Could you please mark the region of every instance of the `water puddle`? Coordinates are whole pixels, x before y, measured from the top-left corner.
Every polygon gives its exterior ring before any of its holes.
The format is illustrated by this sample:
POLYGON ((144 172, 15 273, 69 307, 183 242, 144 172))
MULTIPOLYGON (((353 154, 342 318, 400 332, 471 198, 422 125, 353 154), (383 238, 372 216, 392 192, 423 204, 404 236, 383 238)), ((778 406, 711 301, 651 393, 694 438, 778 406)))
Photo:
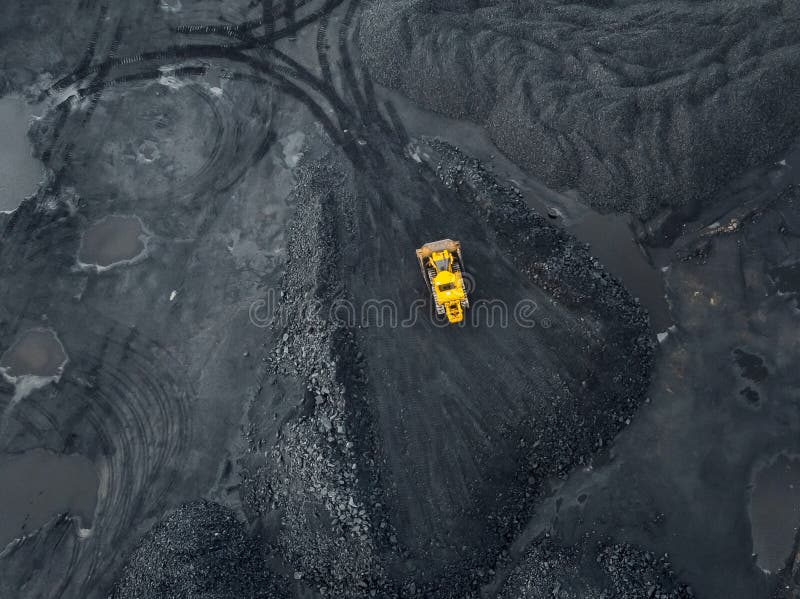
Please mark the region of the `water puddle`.
POLYGON ((778 290, 782 293, 787 293, 800 294, 800 262, 795 262, 770 269, 769 274, 775 283, 778 290))
POLYGON ((82 266, 92 267, 102 270, 122 264, 128 264, 144 253, 149 236, 141 220, 136 216, 111 215, 103 218, 90 226, 83 235, 78 255, 78 260, 82 266))
POLYGON ((19 454, 8 454, 0 456, 0 505, 2 509, 0 520, 0 551, 13 540, 32 533, 55 516, 65 513, 80 519, 80 528, 90 530, 97 501, 99 478, 91 461, 79 455, 63 455, 40 449, 35 449, 19 454))
POLYGON ((60 376, 67 359, 67 355, 60 341, 54 332, 49 329, 31 329, 22 334, 0 358, 0 371, 12 382, 25 377, 51 378, 60 376))
POLYGON ((0 98, 0 156, 0 212, 10 212, 16 209, 25 197, 32 195, 35 191, 44 174, 43 165, 33 157, 31 144, 27 136, 27 130, 33 116, 29 106, 21 97, 11 95, 0 98))
POLYGON ((800 458, 781 455, 755 473, 750 508, 750 514, 753 544, 753 550, 757 555, 757 563, 763 569, 774 573, 781 570, 790 554, 795 536, 800 525, 800 458))
POLYGON ((14 385, 15 391, 11 401, 7 404, 0 420, 0 438, 4 436, 10 416, 17 404, 33 392, 59 380, 68 359, 67 353, 54 331, 42 328, 26 330, 0 357, 0 375, 14 385))
POLYGON ((767 378, 769 371, 766 367, 762 358, 756 355, 745 351, 737 347, 733 353, 736 362, 740 370, 741 376, 753 382, 760 382, 767 378))
POLYGON ((665 331, 673 324, 666 298, 662 273, 651 265, 643 250, 636 240, 627 215, 610 214, 606 215, 591 212, 568 229, 583 242, 590 244, 592 253, 609 271, 620 279, 633 296, 638 297, 650 314, 652 331, 660 332, 665 331))
POLYGON ((400 94, 381 86, 376 86, 376 92, 384 99, 390 100, 395 107, 410 137, 438 137, 458 147, 467 154, 479 160, 496 175, 501 182, 509 182, 521 192, 531 207, 541 214, 554 217, 554 221, 567 229, 581 241, 590 244, 592 254, 640 300, 651 316, 651 327, 654 332, 665 331, 673 323, 665 296, 664 280, 661 271, 652 264, 635 238, 626 215, 604 215, 594 211, 581 202, 574 194, 554 191, 524 172, 498 150, 483 128, 473 123, 452 119, 418 107, 400 94))

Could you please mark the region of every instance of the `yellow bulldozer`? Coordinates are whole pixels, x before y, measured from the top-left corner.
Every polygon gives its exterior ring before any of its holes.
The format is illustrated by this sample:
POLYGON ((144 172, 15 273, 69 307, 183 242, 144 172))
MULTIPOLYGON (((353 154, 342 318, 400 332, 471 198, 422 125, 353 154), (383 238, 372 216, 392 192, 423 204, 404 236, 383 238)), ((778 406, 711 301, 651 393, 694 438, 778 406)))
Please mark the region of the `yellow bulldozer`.
POLYGON ((457 323, 462 321, 464 317, 464 311, 469 305, 462 273, 463 269, 463 261, 460 242, 447 239, 427 243, 415 251, 423 277, 430 286, 437 315, 441 316, 445 315, 450 323, 457 323))

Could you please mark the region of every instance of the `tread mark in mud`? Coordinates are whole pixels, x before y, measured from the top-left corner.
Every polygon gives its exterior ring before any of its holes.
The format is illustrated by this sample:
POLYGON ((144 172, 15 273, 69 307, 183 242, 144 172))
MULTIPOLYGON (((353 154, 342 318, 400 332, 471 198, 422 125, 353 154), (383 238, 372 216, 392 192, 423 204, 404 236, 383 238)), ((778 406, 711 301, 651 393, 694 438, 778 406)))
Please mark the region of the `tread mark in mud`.
POLYGON ((381 118, 375 93, 375 91, 372 79, 367 70, 362 68, 360 71, 360 79, 361 77, 364 93, 366 109, 366 115, 372 120, 380 124, 385 124, 381 118))
POLYGON ((274 32, 273 2, 273 0, 262 0, 261 4, 262 6, 262 19, 265 39, 268 39, 274 32))
MULTIPOLYGON (((101 551, 108 544, 122 548, 136 522, 165 508, 167 494, 181 475, 175 465, 184 461, 193 432, 189 404, 195 394, 189 383, 181 377, 182 367, 169 351, 134 328, 93 312, 87 322, 93 323, 79 337, 71 336, 69 365, 59 383, 58 398, 33 395, 20 403, 13 416, 34 437, 52 440, 53 431, 61 431, 62 438, 92 439, 94 460, 100 472, 103 492, 99 494, 92 535, 69 548, 68 567, 51 590, 65 592, 72 587, 73 596, 89 597, 95 591, 101 577, 114 571, 122 555, 101 551), (78 563, 82 564, 81 581, 74 580, 78 563)), ((71 526, 63 530, 73 536, 71 526)), ((47 596, 62 596, 54 591, 47 596)))
MULTIPOLYGON (((329 13, 345 0, 326 0, 325 4, 317 10, 288 26, 274 33, 269 39, 259 39, 251 36, 245 41, 234 44, 189 44, 171 45, 161 50, 149 51, 140 54, 110 59, 89 67, 84 74, 74 70, 54 84, 49 90, 51 94, 69 85, 76 83, 87 76, 98 72, 101 68, 119 66, 152 61, 168 61, 178 59, 184 60, 193 59, 224 58, 226 53, 243 55, 244 50, 253 49, 293 35, 303 28, 315 22, 325 14, 329 13)), ((227 25, 222 29, 231 33, 231 37, 240 38, 232 33, 236 29, 227 25)))
POLYGON ((271 75, 277 79, 277 83, 263 78, 251 75, 237 73, 230 76, 234 80, 246 80, 266 85, 274 86, 281 91, 303 103, 309 109, 325 130, 335 144, 345 148, 348 144, 338 128, 330 119, 321 106, 317 103, 303 90, 291 82, 276 74, 271 75))
POLYGON ((252 164, 258 163, 269 151, 277 140, 277 135, 275 131, 269 130, 259 146, 253 154, 252 159, 252 164))
POLYGON ((70 109, 70 100, 65 100, 57 105, 56 108, 58 115, 54 122, 52 138, 49 144, 42 152, 42 162, 49 166, 50 161, 54 150, 60 138, 69 115, 70 109))
POLYGON ((340 54, 340 59, 342 63, 344 80, 347 86, 346 90, 356 104, 360 113, 365 115, 367 111, 365 102, 361 94, 354 70, 348 47, 348 38, 352 22, 355 16, 355 12, 358 6, 357 0, 351 0, 346 10, 343 20, 339 29, 338 42, 338 46, 340 54))
MULTIPOLYGON (((285 16, 286 26, 289 28, 295 26, 295 18, 296 8, 294 0, 284 0, 285 12, 285 16)), ((293 37, 289 39, 295 39, 293 37)))
MULTIPOLYGON (((325 97, 335 110, 339 111, 340 119, 346 116, 349 122, 354 115, 353 112, 346 104, 332 85, 316 77, 307 69, 301 64, 282 52, 274 48, 270 48, 269 51, 290 66, 292 70, 283 70, 284 73, 306 83, 325 97)), ((348 126, 344 122, 343 126, 348 126)))
POLYGON ((328 14, 346 0, 326 0, 325 4, 321 8, 294 22, 290 25, 288 24, 281 30, 277 32, 266 41, 273 42, 283 38, 292 36, 308 25, 315 23, 324 15, 328 14))
POLYGON ((393 103, 387 100, 383 105, 387 114, 395 136, 399 144, 404 147, 409 143, 410 139, 399 115, 393 103))
POLYGON ((328 59, 328 52, 327 33, 329 22, 329 15, 322 16, 319 23, 316 40, 316 48, 322 79, 332 85, 332 80, 329 60, 328 59))
POLYGON ((101 8, 98 18, 86 49, 81 61, 76 68, 77 71, 82 71, 89 67, 96 53, 96 48, 102 26, 108 11, 108 7, 105 3, 101 8))
MULTIPOLYGON (((93 115, 96 109, 104 88, 104 83, 110 71, 111 67, 107 66, 100 69, 94 79, 89 86, 86 95, 91 97, 89 107, 83 120, 83 126, 87 124, 93 115)), ((107 59, 112 60, 115 58, 121 42, 122 32, 121 24, 118 24, 114 34, 107 59)))
MULTIPOLYGON (((339 131, 353 128, 354 115, 332 86, 324 78, 320 80, 301 65, 283 53, 271 48, 278 58, 289 67, 261 62, 244 53, 246 49, 263 48, 266 43, 289 35, 315 20, 322 19, 327 23, 327 15, 344 0, 327 0, 322 7, 299 20, 291 22, 268 39, 260 40, 242 32, 251 26, 253 22, 237 26, 180 26, 177 31, 218 33, 244 41, 237 44, 195 44, 173 45, 159 51, 147 51, 136 56, 118 57, 113 53, 102 63, 90 67, 84 77, 94 72, 98 75, 87 90, 79 91, 79 98, 95 93, 107 86, 154 78, 159 74, 157 70, 128 74, 105 82, 105 77, 112 67, 143 62, 167 62, 176 60, 220 58, 242 63, 278 81, 280 89, 304 103, 321 122, 336 144, 343 147, 349 146, 347 153, 351 158, 360 154, 354 140, 348 140, 339 133, 332 135, 335 128, 319 105, 312 105, 313 99, 292 80, 300 81, 308 85, 323 96, 336 111, 340 122, 339 131)), ((362 97, 355 74, 348 71, 349 83, 364 121, 376 122, 388 130, 375 107, 369 107, 362 97)), ((201 67, 184 67, 175 71, 175 75, 193 75, 205 73, 201 67)), ((344 29, 352 22, 358 3, 352 1, 348 6, 344 29)), ((53 91, 70 80, 80 81, 79 73, 74 72, 55 84, 53 91)), ((343 29, 340 33, 340 42, 347 56, 346 63, 353 66, 346 49, 347 36, 343 29)), ((291 3, 290 8, 300 6, 306 2, 291 3)), ((324 41, 325 27, 320 38, 324 41)))
MULTIPOLYGON (((229 25, 197 24, 176 26, 171 29, 174 33, 201 35, 218 35, 242 40, 247 39, 255 40, 259 43, 268 43, 274 33, 274 25, 277 20, 287 16, 287 8, 282 6, 277 10, 272 0, 265 0, 264 4, 269 3, 269 13, 265 12, 262 3, 262 17, 244 22, 233 26, 229 25), (270 26, 269 32, 262 37, 253 36, 250 32, 262 26, 270 26)), ((312 1, 310 0, 300 0, 293 5, 295 11, 312 1)), ((254 8, 257 3, 251 3, 249 8, 254 8)))

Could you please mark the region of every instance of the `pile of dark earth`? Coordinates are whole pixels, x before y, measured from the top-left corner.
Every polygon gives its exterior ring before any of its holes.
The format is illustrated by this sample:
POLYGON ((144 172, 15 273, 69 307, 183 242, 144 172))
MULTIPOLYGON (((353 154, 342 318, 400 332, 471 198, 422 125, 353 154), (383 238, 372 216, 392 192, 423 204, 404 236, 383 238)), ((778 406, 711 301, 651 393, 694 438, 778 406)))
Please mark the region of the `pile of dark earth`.
POLYGON ((577 188, 593 205, 632 212, 659 225, 676 211, 688 217, 735 173, 774 158, 800 133, 800 7, 794 0, 752 0, 655 3, 643 0, 516 0, 493 2, 466 0, 374 0, 365 11, 358 38, 364 63, 377 83, 392 87, 432 110, 483 124, 500 150, 530 172, 556 188, 577 188))
POLYGON ((165 517, 145 535, 127 563, 112 593, 113 599, 145 599, 175 597, 214 599, 264 599, 283 596, 269 572, 258 545, 232 511, 213 502, 197 501, 180 507, 165 517))
MULTIPOLYGON (((508 572, 502 597, 687 597, 664 560, 612 540, 565 546, 540 538, 518 562, 512 546, 552 481, 594 461, 631 420, 647 394, 654 354, 645 311, 579 242, 528 208, 518 193, 494 180, 481 165, 440 141, 419 139, 413 152, 373 131, 364 135, 368 162, 355 166, 338 150, 301 164, 292 202, 297 208, 286 236, 286 265, 267 365, 269 374, 255 394, 245 419, 246 443, 234 470, 242 475, 240 512, 210 501, 190 503, 166 514, 138 542, 112 591, 117 598, 321 596, 326 597, 476 597, 508 572), (535 306, 534 323, 441 329, 424 314, 409 326, 374 326, 375 313, 349 320, 348 307, 386 299, 405 309, 429 298, 416 264, 397 250, 447 236, 465 240, 466 267, 476 282, 473 315, 488 303, 535 306)), ((485 123, 502 150, 553 185, 578 187, 591 201, 653 217, 663 208, 701 201, 728 173, 769 156, 797 131, 797 32, 781 20, 797 14, 792 2, 670 4, 658 9, 642 4, 472 3, 395 0, 368 4, 358 38, 372 76, 432 108, 485 123), (678 48, 665 52, 675 29, 687 38, 678 48)), ((226 394, 254 378, 249 363, 227 369, 229 345, 218 388, 204 389, 203 403, 165 420, 161 407, 178 403, 185 384, 166 375, 187 369, 114 321, 89 340, 74 332, 77 360, 89 354, 88 366, 65 379, 66 403, 118 374, 131 354, 148 368, 135 390, 160 383, 150 402, 107 434, 117 466, 136 472, 149 450, 200 413, 205 420, 164 459, 164 471, 180 472, 201 441, 221 455, 225 430, 240 415, 226 394), (99 365, 114 361, 94 347, 123 336, 119 368, 106 375, 99 365), (127 440, 140 428, 154 435, 127 440)), ((58 71, 77 63, 94 20, 63 28, 57 9, 7 5, 7 22, 32 21, 7 28, 0 43, 9 61, 29 66, 0 72, 0 90, 32 84, 45 67, 58 71), (58 38, 34 35, 42 21, 58 38)), ((68 195, 58 189, 59 204, 47 193, 0 222, 16 236, 3 238, 7 280, 28 260, 32 241, 55 248, 56 258, 41 250, 19 289, 27 292, 52 275, 53 300, 38 298, 43 306, 85 295, 52 274, 74 264, 63 240, 41 234, 40 213, 49 214, 46 226, 77 243, 68 195)), ((184 494, 200 497, 206 482, 168 477, 156 469, 135 478, 153 499, 123 487, 111 488, 127 517, 107 511, 105 523, 125 530, 115 550, 126 556, 133 539, 184 494)), ((168 285, 159 291, 167 308, 214 287, 204 275, 234 271, 217 246, 205 247, 205 215, 187 202, 185 229, 196 231, 200 252, 188 262, 166 262, 165 271, 189 274, 175 304, 168 285)), ((41 539, 18 548, 14 563, 34 597, 33 574, 21 564, 57 547, 68 560, 52 566, 69 581, 73 551, 66 520, 58 520, 41 539)), ((97 296, 138 298, 140 279, 119 275, 119 290, 96 284, 97 296)), ((91 409, 117 410, 128 405, 116 394, 96 409, 96 392, 74 421, 106 422, 91 409)), ((85 127, 78 119, 66 128, 65 157, 77 138, 78 156, 97 139, 76 137, 85 127)), ((97 545, 95 564, 104 581, 118 572, 107 545, 97 545)), ((105 185, 90 160, 80 161, 75 184, 105 185)), ((164 332, 168 315, 139 306, 154 338, 164 332)), ((213 366, 186 342, 193 377, 213 366)), ((160 223, 164 210, 156 197, 134 205, 160 223)), ((229 328, 225 317, 198 309, 196 320, 229 328)), ((85 328, 63 301, 59 321, 85 328)), ((142 90, 128 95, 132 106, 150 106, 142 90)), ((51 116, 34 128, 35 137, 48 138, 51 116)), ((309 141, 309 154, 325 152, 326 140, 309 141)), ((95 198, 108 196, 112 185, 92 189, 95 198)), ((210 355, 220 333, 207 334, 210 355)), ((193 99, 195 86, 175 93, 193 99)), ((209 292, 207 304, 226 303, 209 292)), ((265 112, 254 100, 252 114, 265 112)), ((232 328, 234 338, 250 329, 232 328)))
POLYGON ((565 547, 551 538, 543 536, 536 540, 526 554, 522 562, 512 571, 497 599, 538 599, 548 597, 559 599, 692 599, 694 595, 690 587, 676 582, 674 573, 667 558, 643 551, 627 545, 585 540, 579 546, 565 547))
POLYGON ((509 548, 551 477, 565 477, 576 465, 585 465, 628 424, 647 391, 654 352, 646 312, 580 243, 529 209, 518 193, 497 183, 480 164, 442 141, 419 140, 411 161, 396 149, 378 150, 373 171, 354 168, 338 151, 304 166, 292 199, 297 208, 289 230, 287 267, 275 321, 277 345, 271 356, 272 377, 260 402, 256 401, 249 412, 249 451, 241 458, 243 506, 251 522, 292 567, 294 578, 329 597, 472 597, 509 563, 509 548), (524 297, 535 298, 543 324, 533 331, 512 320, 504 327, 471 326, 442 331, 426 315, 406 325, 378 326, 362 312, 348 316, 348 306, 364 306, 376 298, 388 298, 408 307, 424 295, 417 268, 399 266, 395 249, 435 235, 446 220, 453 234, 471 239, 468 270, 479 281, 472 300, 501 299, 510 305, 524 297), (287 404, 277 442, 268 424, 279 416, 275 407, 287 404), (458 414, 454 401, 463 403, 474 415, 458 414), (476 365, 474 356, 484 356, 485 365, 476 365))

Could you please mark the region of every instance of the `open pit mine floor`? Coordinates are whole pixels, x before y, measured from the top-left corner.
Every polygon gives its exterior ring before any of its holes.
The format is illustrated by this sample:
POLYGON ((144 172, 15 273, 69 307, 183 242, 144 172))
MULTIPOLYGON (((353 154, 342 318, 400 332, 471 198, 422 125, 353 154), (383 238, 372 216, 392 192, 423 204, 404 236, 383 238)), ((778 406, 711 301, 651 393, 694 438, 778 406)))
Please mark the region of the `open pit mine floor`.
POLYGON ((707 2, 654 9, 646 2, 550 3, 334 0, 99 2, 45 0, 34 5, 11 1, 1 12, 0 129, 11 142, 1 153, 0 221, 0 599, 408 599, 797 599, 800 595, 800 444, 798 308, 800 260, 800 44, 797 9, 788 0, 707 2), (413 250, 443 237, 461 241, 470 306, 457 326, 437 318, 413 250), (674 54, 657 50, 690 22, 674 54))

